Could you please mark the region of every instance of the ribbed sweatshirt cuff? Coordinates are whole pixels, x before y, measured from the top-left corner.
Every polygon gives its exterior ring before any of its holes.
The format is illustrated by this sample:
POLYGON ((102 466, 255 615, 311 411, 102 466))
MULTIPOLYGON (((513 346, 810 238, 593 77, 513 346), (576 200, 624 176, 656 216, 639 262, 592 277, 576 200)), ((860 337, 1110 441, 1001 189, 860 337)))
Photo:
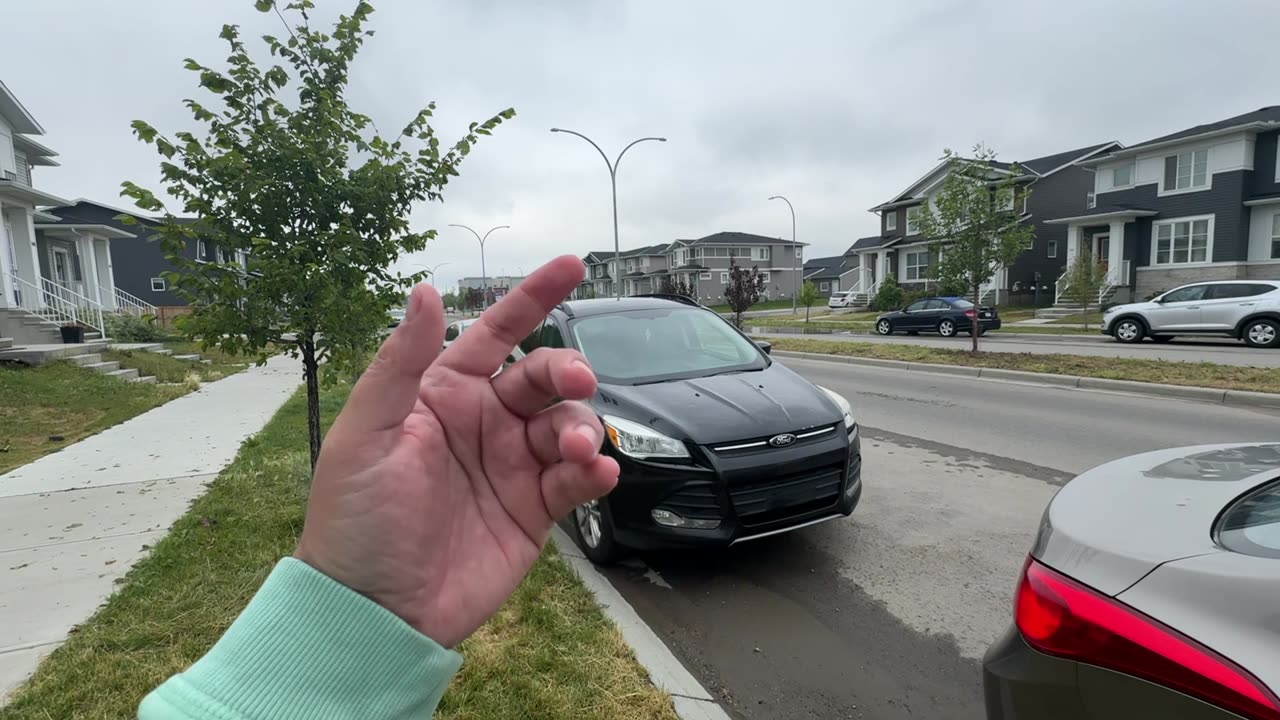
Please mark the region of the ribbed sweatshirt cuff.
POLYGON ((188 670, 170 679, 145 698, 139 710, 139 720, 227 720, 380 719, 430 717, 462 659, 405 623, 391 612, 294 558, 282 559, 244 611, 211 650, 188 670))

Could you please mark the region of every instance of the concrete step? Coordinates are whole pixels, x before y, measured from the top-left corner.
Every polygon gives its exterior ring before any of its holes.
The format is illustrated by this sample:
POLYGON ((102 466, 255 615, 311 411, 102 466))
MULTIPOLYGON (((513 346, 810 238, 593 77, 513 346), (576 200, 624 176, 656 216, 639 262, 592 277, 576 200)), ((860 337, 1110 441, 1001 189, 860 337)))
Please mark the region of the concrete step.
POLYGON ((80 366, 105 374, 112 374, 120 370, 120 366, 119 362, 113 361, 102 361, 104 362, 91 363, 80 366))
POLYGON ((14 347, 14 342, 12 338, 4 337, 0 337, 0 350, 5 350, 14 347))
POLYGON ((84 354, 70 356, 65 358, 66 360, 82 367, 93 364, 102 362, 102 356, 98 353, 88 353, 84 354))
POLYGON ((173 359, 188 361, 201 361, 202 359, 199 354, 185 354, 183 355, 172 355, 173 359))
POLYGON ((161 347, 161 349, 155 350, 151 350, 154 354, 166 356, 173 356, 173 350, 166 348, 161 347))
POLYGON ((143 384, 156 384, 156 376, 139 376, 131 379, 130 382, 138 383, 143 384))
POLYGON ((110 377, 115 377, 124 380, 131 381, 139 377, 139 371, 136 369, 119 369, 104 373, 105 374, 110 377))
POLYGON ((86 341, 93 341, 104 340, 102 333, 95 331, 85 331, 84 337, 86 341))

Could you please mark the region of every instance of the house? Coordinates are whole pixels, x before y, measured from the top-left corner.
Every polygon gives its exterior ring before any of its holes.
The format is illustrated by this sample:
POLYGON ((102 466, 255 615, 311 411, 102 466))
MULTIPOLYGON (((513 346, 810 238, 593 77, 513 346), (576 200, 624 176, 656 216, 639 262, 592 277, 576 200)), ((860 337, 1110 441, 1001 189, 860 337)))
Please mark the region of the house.
POLYGON ((594 251, 589 253, 582 259, 587 268, 587 282, 591 285, 595 297, 610 297, 614 295, 613 282, 617 276, 615 264, 616 252, 611 251, 594 251))
POLYGON ((729 281, 729 268, 731 259, 744 266, 757 266, 764 276, 766 297, 773 299, 791 298, 801 283, 802 253, 803 243, 740 232, 719 232, 699 239, 674 241, 666 247, 667 267, 673 277, 694 285, 697 289, 697 300, 706 303, 720 302, 729 281))
POLYGON ((821 295, 828 298, 832 293, 850 289, 851 285, 857 281, 858 275, 856 269, 848 266, 848 256, 837 256, 811 259, 806 261, 803 266, 803 280, 807 282, 813 282, 821 295))
POLYGON ((662 292, 663 280, 670 276, 667 252, 668 242, 639 248, 622 254, 622 280, 623 284, 622 295, 629 296, 662 292))
POLYGON ((146 309, 146 303, 115 286, 112 243, 136 237, 131 232, 97 222, 66 222, 41 208, 69 204, 66 200, 36 188, 34 168, 55 166, 57 153, 31 138, 44 134, 43 128, 2 82, 0 82, 0 335, 10 343, 34 345, 58 342, 60 325, 78 325, 100 335, 105 331, 104 314, 114 312, 140 312, 146 309))
POLYGON ((470 289, 482 290, 487 288, 490 295, 490 302, 495 302, 507 294, 524 280, 526 276, 512 276, 501 275, 484 277, 476 276, 463 277, 458 282, 459 289, 464 291, 470 289))
POLYGON ((1068 261, 1081 251, 1088 251, 1108 268, 1102 301, 1142 300, 1181 284, 1206 280, 1253 279, 1280 279, 1280 156, 1277 152, 1277 139, 1280 134, 1280 106, 1271 106, 1095 155, 1080 162, 1081 167, 1093 171, 1094 182, 1087 200, 1076 209, 1058 213, 1047 222, 1065 231, 1064 255, 1068 261))
MULTIPOLYGON (((1061 276, 1066 264, 1066 232, 1063 226, 1052 221, 1083 208, 1088 194, 1094 187, 1094 173, 1079 163, 1121 149, 1118 142, 1106 142, 1031 159, 1015 164, 1020 173, 1014 178, 1014 163, 991 162, 992 182, 1013 177, 1019 186, 1029 189, 1016 208, 1008 208, 1020 221, 1035 226, 1035 238, 1030 248, 1009 267, 1001 268, 982 290, 983 302, 1002 302, 1011 295, 1029 291, 1061 276)), ((931 273, 937 262, 930 250, 931 241, 920 234, 919 216, 925 203, 932 203, 941 190, 955 160, 945 160, 888 201, 869 209, 880 217, 880 234, 858 239, 846 252, 847 264, 858 280, 845 289, 855 290, 864 302, 875 294, 887 274, 892 273, 900 285, 925 290, 938 279, 931 273)))

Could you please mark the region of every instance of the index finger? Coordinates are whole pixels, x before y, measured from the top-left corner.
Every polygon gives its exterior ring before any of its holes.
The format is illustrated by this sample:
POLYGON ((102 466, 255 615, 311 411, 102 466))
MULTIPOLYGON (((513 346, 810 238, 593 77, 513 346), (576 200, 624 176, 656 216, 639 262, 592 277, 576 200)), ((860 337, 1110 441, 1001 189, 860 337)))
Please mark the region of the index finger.
POLYGON ((570 254, 553 259, 536 270, 500 301, 482 313, 478 321, 461 334, 438 359, 436 363, 462 373, 489 376, 503 363, 516 345, 543 322, 549 313, 581 283, 585 275, 585 267, 580 259, 570 254))

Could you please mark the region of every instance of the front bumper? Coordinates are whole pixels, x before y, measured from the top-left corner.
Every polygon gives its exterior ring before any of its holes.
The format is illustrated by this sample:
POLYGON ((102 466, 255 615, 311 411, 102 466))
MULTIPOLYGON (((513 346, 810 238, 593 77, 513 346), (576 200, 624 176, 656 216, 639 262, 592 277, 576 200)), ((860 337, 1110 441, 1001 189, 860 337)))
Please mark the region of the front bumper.
POLYGON ((719 452, 697 446, 694 464, 676 465, 635 460, 614 454, 621 468, 618 485, 607 498, 617 543, 640 550, 679 547, 722 547, 849 515, 860 501, 862 486, 859 430, 848 434, 840 424, 827 437, 782 448, 719 452), (653 520, 652 510, 662 509, 687 519, 719 523, 713 528, 668 527, 653 520))

